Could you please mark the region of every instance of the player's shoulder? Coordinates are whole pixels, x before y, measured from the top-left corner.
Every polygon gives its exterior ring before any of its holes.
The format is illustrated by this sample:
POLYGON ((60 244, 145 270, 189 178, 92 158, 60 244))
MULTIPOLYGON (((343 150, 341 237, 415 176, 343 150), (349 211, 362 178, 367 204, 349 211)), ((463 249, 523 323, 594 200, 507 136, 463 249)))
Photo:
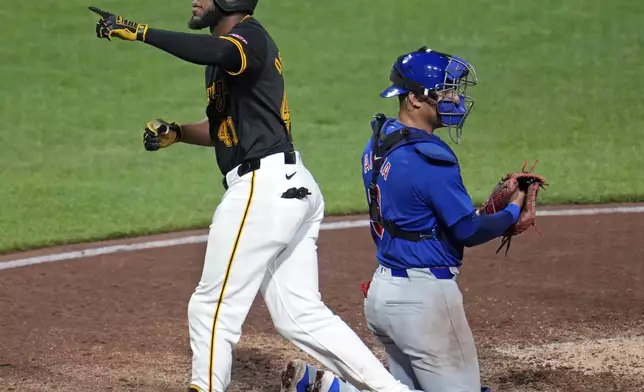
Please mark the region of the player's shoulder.
POLYGON ((451 149, 447 149, 443 146, 437 143, 431 142, 419 142, 414 145, 415 150, 422 156, 431 163, 447 164, 454 165, 458 164, 458 160, 456 156, 451 149))
POLYGON ((412 135, 408 141, 402 144, 401 154, 407 154, 411 155, 410 162, 419 165, 458 166, 458 160, 452 149, 443 141, 435 135, 420 131, 413 131, 412 135))
POLYGON ((248 45, 252 39, 254 41, 264 42, 268 39, 270 39, 270 35, 266 29, 253 17, 249 15, 247 16, 234 26, 227 35, 234 37, 248 45))
MULTIPOLYGON (((443 165, 454 165, 458 166, 458 160, 453 150, 439 137, 433 134, 429 134, 423 130, 408 127, 396 120, 396 118, 386 117, 383 115, 378 115, 371 122, 371 128, 375 133, 377 126, 381 127, 380 134, 388 135, 406 128, 412 133, 406 139, 397 144, 398 148, 394 148, 390 155, 401 158, 411 164, 420 165, 426 164, 443 165)), ((373 137, 368 141, 365 151, 369 150, 373 141, 373 137)))
POLYGON ((267 63, 272 64, 279 59, 281 69, 281 61, 279 48, 267 30, 263 27, 259 21, 252 16, 248 16, 234 27, 229 34, 232 38, 241 41, 242 47, 247 48, 247 53, 252 55, 261 64, 267 63))
POLYGON ((458 159, 456 155, 449 145, 442 140, 437 136, 432 134, 414 144, 414 149, 426 160, 431 164, 454 165, 458 165, 458 159))

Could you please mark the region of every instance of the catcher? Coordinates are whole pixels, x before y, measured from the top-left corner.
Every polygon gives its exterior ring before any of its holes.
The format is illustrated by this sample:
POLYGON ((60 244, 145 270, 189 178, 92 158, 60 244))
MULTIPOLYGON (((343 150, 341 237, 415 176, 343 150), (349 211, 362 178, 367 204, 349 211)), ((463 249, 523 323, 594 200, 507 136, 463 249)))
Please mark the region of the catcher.
MULTIPOLYGON (((390 373, 411 390, 451 392, 490 391, 481 385, 477 349, 466 318, 461 291, 456 281, 461 267, 465 247, 473 247, 503 236, 504 241, 521 232, 534 223, 536 196, 544 178, 525 172, 507 175, 496 187, 483 207, 476 209, 462 181, 458 159, 452 149, 433 132, 446 127, 460 144, 462 129, 474 101, 466 89, 478 83, 473 66, 462 58, 424 48, 399 56, 389 77, 393 84, 380 95, 384 98, 398 97, 398 117, 390 119, 379 113, 371 124, 373 133, 362 154, 363 180, 370 212, 372 237, 376 246, 377 266, 370 283, 363 286, 365 314, 369 328, 385 347, 390 373)), ((283 384, 283 391, 301 391, 309 383, 313 392, 346 392, 357 390, 331 373, 296 361, 289 363, 291 369, 299 367, 303 379, 283 384)))

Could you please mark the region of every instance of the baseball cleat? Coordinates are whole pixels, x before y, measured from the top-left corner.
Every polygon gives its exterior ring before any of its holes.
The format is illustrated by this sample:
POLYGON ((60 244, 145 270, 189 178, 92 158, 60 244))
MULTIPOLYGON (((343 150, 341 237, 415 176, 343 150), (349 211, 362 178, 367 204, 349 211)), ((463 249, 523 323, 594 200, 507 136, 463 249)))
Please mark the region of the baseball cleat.
POLYGON ((312 388, 310 392, 340 392, 340 384, 338 379, 331 371, 326 371, 318 370, 316 374, 316 378, 312 388))
POLYGON ((288 363, 286 368, 281 373, 281 387, 280 392, 307 392, 309 388, 309 368, 306 363, 300 360, 293 360, 288 363))

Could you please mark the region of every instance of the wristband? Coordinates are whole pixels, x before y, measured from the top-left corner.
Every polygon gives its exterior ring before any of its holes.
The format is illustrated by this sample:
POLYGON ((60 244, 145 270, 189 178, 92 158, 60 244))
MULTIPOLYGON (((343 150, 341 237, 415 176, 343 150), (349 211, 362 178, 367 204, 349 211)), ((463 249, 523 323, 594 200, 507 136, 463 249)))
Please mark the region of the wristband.
POLYGON ((521 209, 517 204, 511 203, 503 210, 510 212, 512 215, 515 223, 517 221, 519 217, 521 212, 521 209))

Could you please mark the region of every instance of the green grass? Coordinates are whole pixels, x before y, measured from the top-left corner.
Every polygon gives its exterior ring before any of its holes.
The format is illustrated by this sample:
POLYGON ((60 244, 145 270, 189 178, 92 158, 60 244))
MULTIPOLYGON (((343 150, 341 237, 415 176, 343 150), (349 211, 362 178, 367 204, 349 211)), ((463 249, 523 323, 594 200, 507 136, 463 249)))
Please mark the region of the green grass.
MULTIPOLYGON (((525 159, 542 161, 536 169, 552 182, 541 198, 546 203, 630 201, 644 200, 642 123, 644 112, 639 94, 644 90, 644 79, 639 75, 644 58, 644 3, 630 0, 493 0, 436 2, 371 0, 308 2, 289 0, 274 2, 262 1, 256 15, 271 32, 281 48, 292 115, 295 143, 322 187, 330 214, 366 211, 360 177, 360 153, 370 133, 369 122, 375 111, 395 114, 396 101, 379 99, 378 93, 387 86, 390 67, 398 55, 424 45, 463 56, 475 65, 481 84, 470 91, 478 101, 465 129, 463 144, 455 147, 461 161, 465 182, 475 201, 480 203, 503 173, 519 169, 525 159)), ((77 241, 207 225, 221 195, 220 177, 212 150, 181 145, 156 153, 146 153, 141 146, 142 124, 156 117, 182 122, 204 118, 205 95, 202 68, 181 61, 142 43, 98 40, 94 35, 95 15, 88 11, 86 1, 36 1, 1 4, 0 46, 4 49, 0 69, 0 117, 4 121, 0 137, 0 251, 77 241)), ((184 24, 190 12, 189 2, 131 2, 107 0, 93 4, 156 27, 188 31, 184 24)))

